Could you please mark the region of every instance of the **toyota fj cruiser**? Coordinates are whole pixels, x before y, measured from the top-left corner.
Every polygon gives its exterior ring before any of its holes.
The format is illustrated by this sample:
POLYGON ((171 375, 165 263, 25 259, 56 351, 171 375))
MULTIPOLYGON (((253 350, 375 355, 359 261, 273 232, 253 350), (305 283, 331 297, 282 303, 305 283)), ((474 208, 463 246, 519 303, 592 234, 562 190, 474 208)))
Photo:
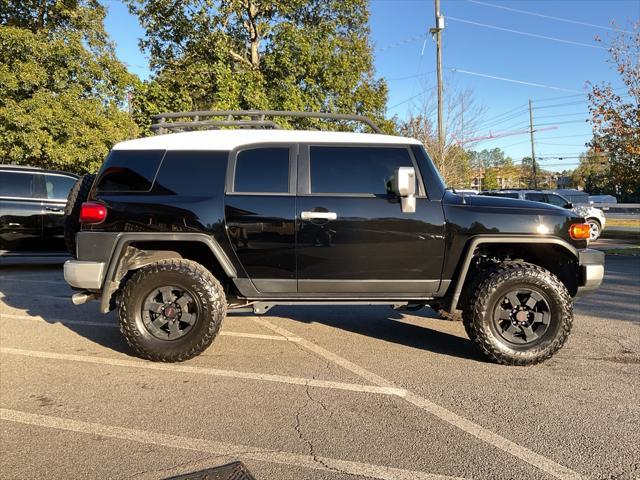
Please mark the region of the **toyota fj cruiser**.
POLYGON ((534 364, 550 357, 566 342, 572 325, 572 299, 599 287, 604 273, 604 254, 587 248, 590 230, 584 219, 569 210, 536 202, 493 197, 459 195, 447 188, 419 140, 383 135, 369 119, 360 116, 268 111, 220 111, 165 114, 157 117, 154 127, 161 135, 119 143, 113 148, 96 176, 83 176, 72 190, 68 203, 67 240, 76 257, 64 265, 65 280, 78 292, 72 296, 76 304, 99 298, 102 313, 117 308, 120 328, 129 345, 144 359, 169 362, 182 361, 198 355, 213 342, 228 309, 250 309, 258 315, 278 304, 384 304, 410 309, 427 306, 450 312, 460 309, 468 336, 489 360, 510 365, 534 364), (362 121, 377 133, 279 130, 273 119, 283 116, 327 118, 341 122, 362 121), (243 129, 214 129, 236 125, 243 129), (179 129, 198 130, 166 134, 179 129))

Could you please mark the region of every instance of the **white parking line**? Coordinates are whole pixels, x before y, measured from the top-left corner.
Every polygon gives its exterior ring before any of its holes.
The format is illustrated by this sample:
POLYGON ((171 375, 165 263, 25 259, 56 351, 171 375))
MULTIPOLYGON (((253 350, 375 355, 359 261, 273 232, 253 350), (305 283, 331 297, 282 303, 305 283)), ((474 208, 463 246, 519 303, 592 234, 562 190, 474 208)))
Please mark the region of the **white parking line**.
MULTIPOLYGON (((427 399, 407 390, 404 397, 406 401, 434 416, 493 446, 522 460, 559 479, 566 480, 575 480, 583 478, 580 474, 533 451, 501 436, 427 399)), ((357 375, 381 387, 388 388, 396 387, 392 382, 369 371, 301 337, 297 343, 320 356, 337 364, 357 375)), ((297 336, 287 330, 274 324, 263 318, 252 317, 255 322, 283 336, 297 336)))
MULTIPOLYGON (((118 324, 113 322, 104 321, 100 322, 80 320, 58 319, 46 319, 41 316, 29 315, 20 315, 0 313, 0 319, 31 320, 52 325, 58 324, 67 325, 74 325, 91 326, 111 328, 118 328, 118 324)), ((286 337, 279 335, 271 335, 232 331, 219 331, 219 335, 256 339, 279 341, 284 341, 297 342, 301 339, 297 337, 286 337)))
POLYGON ((237 445, 197 438, 193 438, 88 422, 46 415, 42 415, 2 408, 0 412, 0 419, 7 421, 36 426, 93 435, 167 447, 207 453, 213 455, 252 460, 301 467, 328 472, 349 474, 384 480, 460 480, 460 478, 370 464, 324 457, 315 457, 288 452, 284 452, 251 446, 237 445))
POLYGON ((398 396, 402 397, 407 393, 404 389, 389 387, 353 384, 341 382, 259 373, 224 370, 211 368, 172 364, 168 364, 90 356, 10 348, 2 347, 0 353, 36 358, 60 360, 123 367, 128 367, 161 371, 185 373, 271 382, 348 391, 398 396))

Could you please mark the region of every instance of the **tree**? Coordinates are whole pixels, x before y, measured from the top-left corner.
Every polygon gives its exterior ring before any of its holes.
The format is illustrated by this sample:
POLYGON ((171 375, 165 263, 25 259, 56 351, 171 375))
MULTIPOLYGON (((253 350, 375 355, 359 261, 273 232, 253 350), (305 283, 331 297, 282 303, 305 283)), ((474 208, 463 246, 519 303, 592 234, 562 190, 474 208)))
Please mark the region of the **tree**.
POLYGON ((122 107, 133 78, 116 58, 103 26, 105 10, 97 0, 56 1, 52 0, 8 0, 0 5, 0 143, 0 158, 5 162, 60 169, 80 173, 97 169, 114 142, 136 135, 136 126, 122 107))
MULTIPOLYGON (((194 110, 219 109, 274 109, 364 114, 378 120, 387 131, 393 130, 393 123, 383 120, 388 86, 383 80, 374 78, 372 51, 369 39, 367 0, 179 0, 128 0, 130 10, 137 15, 146 33, 140 45, 149 55, 154 77, 135 92, 134 106, 137 121, 146 127, 145 121, 150 114, 177 108, 194 110)), ((290 122, 297 127, 326 126, 326 122, 306 119, 290 122)), ((337 128, 354 128, 350 125, 339 124, 337 128)))
POLYGON ((593 138, 590 144, 593 153, 608 159, 607 175, 609 182, 609 193, 616 195, 623 201, 637 201, 640 197, 640 114, 640 21, 635 21, 632 35, 621 31, 612 40, 609 46, 610 62, 614 65, 627 92, 627 95, 617 94, 609 83, 594 84, 588 83, 592 131, 593 129, 593 138))
POLYGON ((483 190, 492 190, 500 188, 498 181, 498 173, 497 168, 491 167, 484 170, 484 175, 482 185, 483 190))
POLYGON ((471 161, 473 168, 479 169, 493 167, 513 167, 513 161, 511 157, 506 156, 505 152, 497 147, 490 150, 484 149, 480 152, 476 151, 469 151, 471 161))
POLYGON ((591 194, 596 194, 609 193, 610 187, 610 183, 608 175, 608 161, 591 149, 589 151, 580 155, 579 164, 577 168, 572 172, 571 176, 573 184, 581 188, 585 191, 591 194))
POLYGON ((406 121, 397 121, 400 134, 420 140, 428 151, 443 177, 449 186, 461 188, 469 188, 472 171, 469 153, 464 148, 466 138, 473 135, 481 117, 484 112, 484 107, 476 105, 472 90, 455 91, 445 97, 445 128, 446 136, 443 153, 440 148, 435 120, 436 105, 432 98, 427 98, 418 114, 411 114, 406 121))
POLYGON ((534 188, 535 184, 539 188, 550 188, 553 186, 549 184, 548 177, 550 173, 541 168, 538 162, 536 162, 536 182, 534 182, 533 171, 533 164, 532 157, 527 156, 522 159, 520 167, 521 172, 520 173, 522 181, 527 188, 534 188))

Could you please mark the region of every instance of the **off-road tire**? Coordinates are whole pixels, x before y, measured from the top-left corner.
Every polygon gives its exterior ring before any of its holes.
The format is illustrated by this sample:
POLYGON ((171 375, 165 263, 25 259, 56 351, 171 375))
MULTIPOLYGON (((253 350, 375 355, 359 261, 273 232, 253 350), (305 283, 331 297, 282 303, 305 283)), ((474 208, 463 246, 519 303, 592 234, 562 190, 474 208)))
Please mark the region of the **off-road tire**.
POLYGON ((197 356, 209 347, 215 338, 226 315, 227 304, 224 289, 211 272, 197 262, 183 259, 168 259, 146 266, 135 273, 125 284, 118 310, 118 318, 121 331, 127 343, 139 356, 153 361, 166 362, 181 362, 197 356), (199 311, 194 325, 183 337, 173 340, 162 340, 157 338, 148 330, 143 321, 143 301, 155 287, 173 285, 182 288, 190 294, 198 305, 199 311))
POLYGON ((589 218, 585 221, 589 224, 590 228, 590 241, 594 241, 598 240, 602 233, 602 226, 600 221, 594 218, 589 218), (595 226, 597 230, 597 232, 596 236, 592 238, 591 235, 592 235, 594 230, 593 226, 595 226))
POLYGON ((92 174, 86 174, 78 179, 70 191, 67 200, 64 213, 65 214, 64 223, 64 239, 67 250, 76 259, 76 236, 81 226, 79 218, 82 203, 86 201, 90 190, 95 179, 96 175, 92 174))
POLYGON ((497 265, 485 273, 468 297, 463 310, 463 321, 467 334, 480 352, 489 360, 503 365, 531 365, 539 363, 551 357, 563 346, 569 336, 573 321, 573 308, 571 298, 565 286, 554 274, 539 266, 524 262, 506 262, 497 265), (492 327, 494 308, 506 292, 517 287, 531 288, 544 294, 549 303, 551 319, 546 333, 539 343, 528 348, 510 344, 498 335, 492 327))

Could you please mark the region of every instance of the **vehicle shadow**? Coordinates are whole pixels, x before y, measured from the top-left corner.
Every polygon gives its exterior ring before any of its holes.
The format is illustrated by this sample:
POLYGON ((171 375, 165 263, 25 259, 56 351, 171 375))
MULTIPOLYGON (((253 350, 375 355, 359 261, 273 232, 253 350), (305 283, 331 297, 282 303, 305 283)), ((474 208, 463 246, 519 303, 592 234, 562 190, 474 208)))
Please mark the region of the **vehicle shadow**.
POLYGON ((316 306, 275 307, 268 315, 306 323, 317 323, 387 342, 449 356, 484 362, 484 360, 476 350, 469 339, 428 326, 427 323, 452 323, 448 320, 443 320, 439 318, 436 312, 428 308, 417 311, 405 312, 394 310, 387 306, 316 306), (405 315, 424 322, 422 325, 405 321, 405 315))
MULTIPOLYGON (((97 301, 74 307, 70 300, 71 291, 59 275, 52 276, 55 268, 38 269, 26 267, 8 270, 0 267, 0 279, 8 277, 12 280, 0 280, 0 292, 3 296, 2 301, 11 309, 22 310, 24 314, 6 313, 19 317, 25 314, 32 317, 38 317, 48 324, 60 324, 69 330, 91 342, 116 352, 135 357, 118 330, 115 312, 105 315, 99 313, 97 301), (43 273, 43 277, 36 277, 38 293, 29 294, 21 286, 18 274, 27 274, 32 280, 35 273, 43 273)), ((361 335, 404 346, 456 357, 482 361, 469 340, 425 325, 418 325, 403 321, 404 313, 385 306, 317 306, 299 306, 275 307, 268 315, 306 323, 318 323, 361 335)), ((436 313, 427 308, 416 312, 408 312, 413 318, 422 319, 426 322, 449 322, 445 320, 439 320, 436 313)), ((248 316, 253 314, 231 312, 230 316, 248 316)))
POLYGON ((63 280, 60 265, 12 265, 8 268, 0 265, 0 288, 1 300, 8 307, 0 311, 0 318, 4 315, 17 321, 28 322, 23 316, 40 317, 36 320, 51 324, 60 324, 77 335, 105 348, 130 356, 134 355, 120 334, 114 312, 104 316, 100 313, 98 302, 90 302, 84 305, 74 306, 70 299, 72 291, 63 280), (13 311, 13 308, 24 312, 13 311))

